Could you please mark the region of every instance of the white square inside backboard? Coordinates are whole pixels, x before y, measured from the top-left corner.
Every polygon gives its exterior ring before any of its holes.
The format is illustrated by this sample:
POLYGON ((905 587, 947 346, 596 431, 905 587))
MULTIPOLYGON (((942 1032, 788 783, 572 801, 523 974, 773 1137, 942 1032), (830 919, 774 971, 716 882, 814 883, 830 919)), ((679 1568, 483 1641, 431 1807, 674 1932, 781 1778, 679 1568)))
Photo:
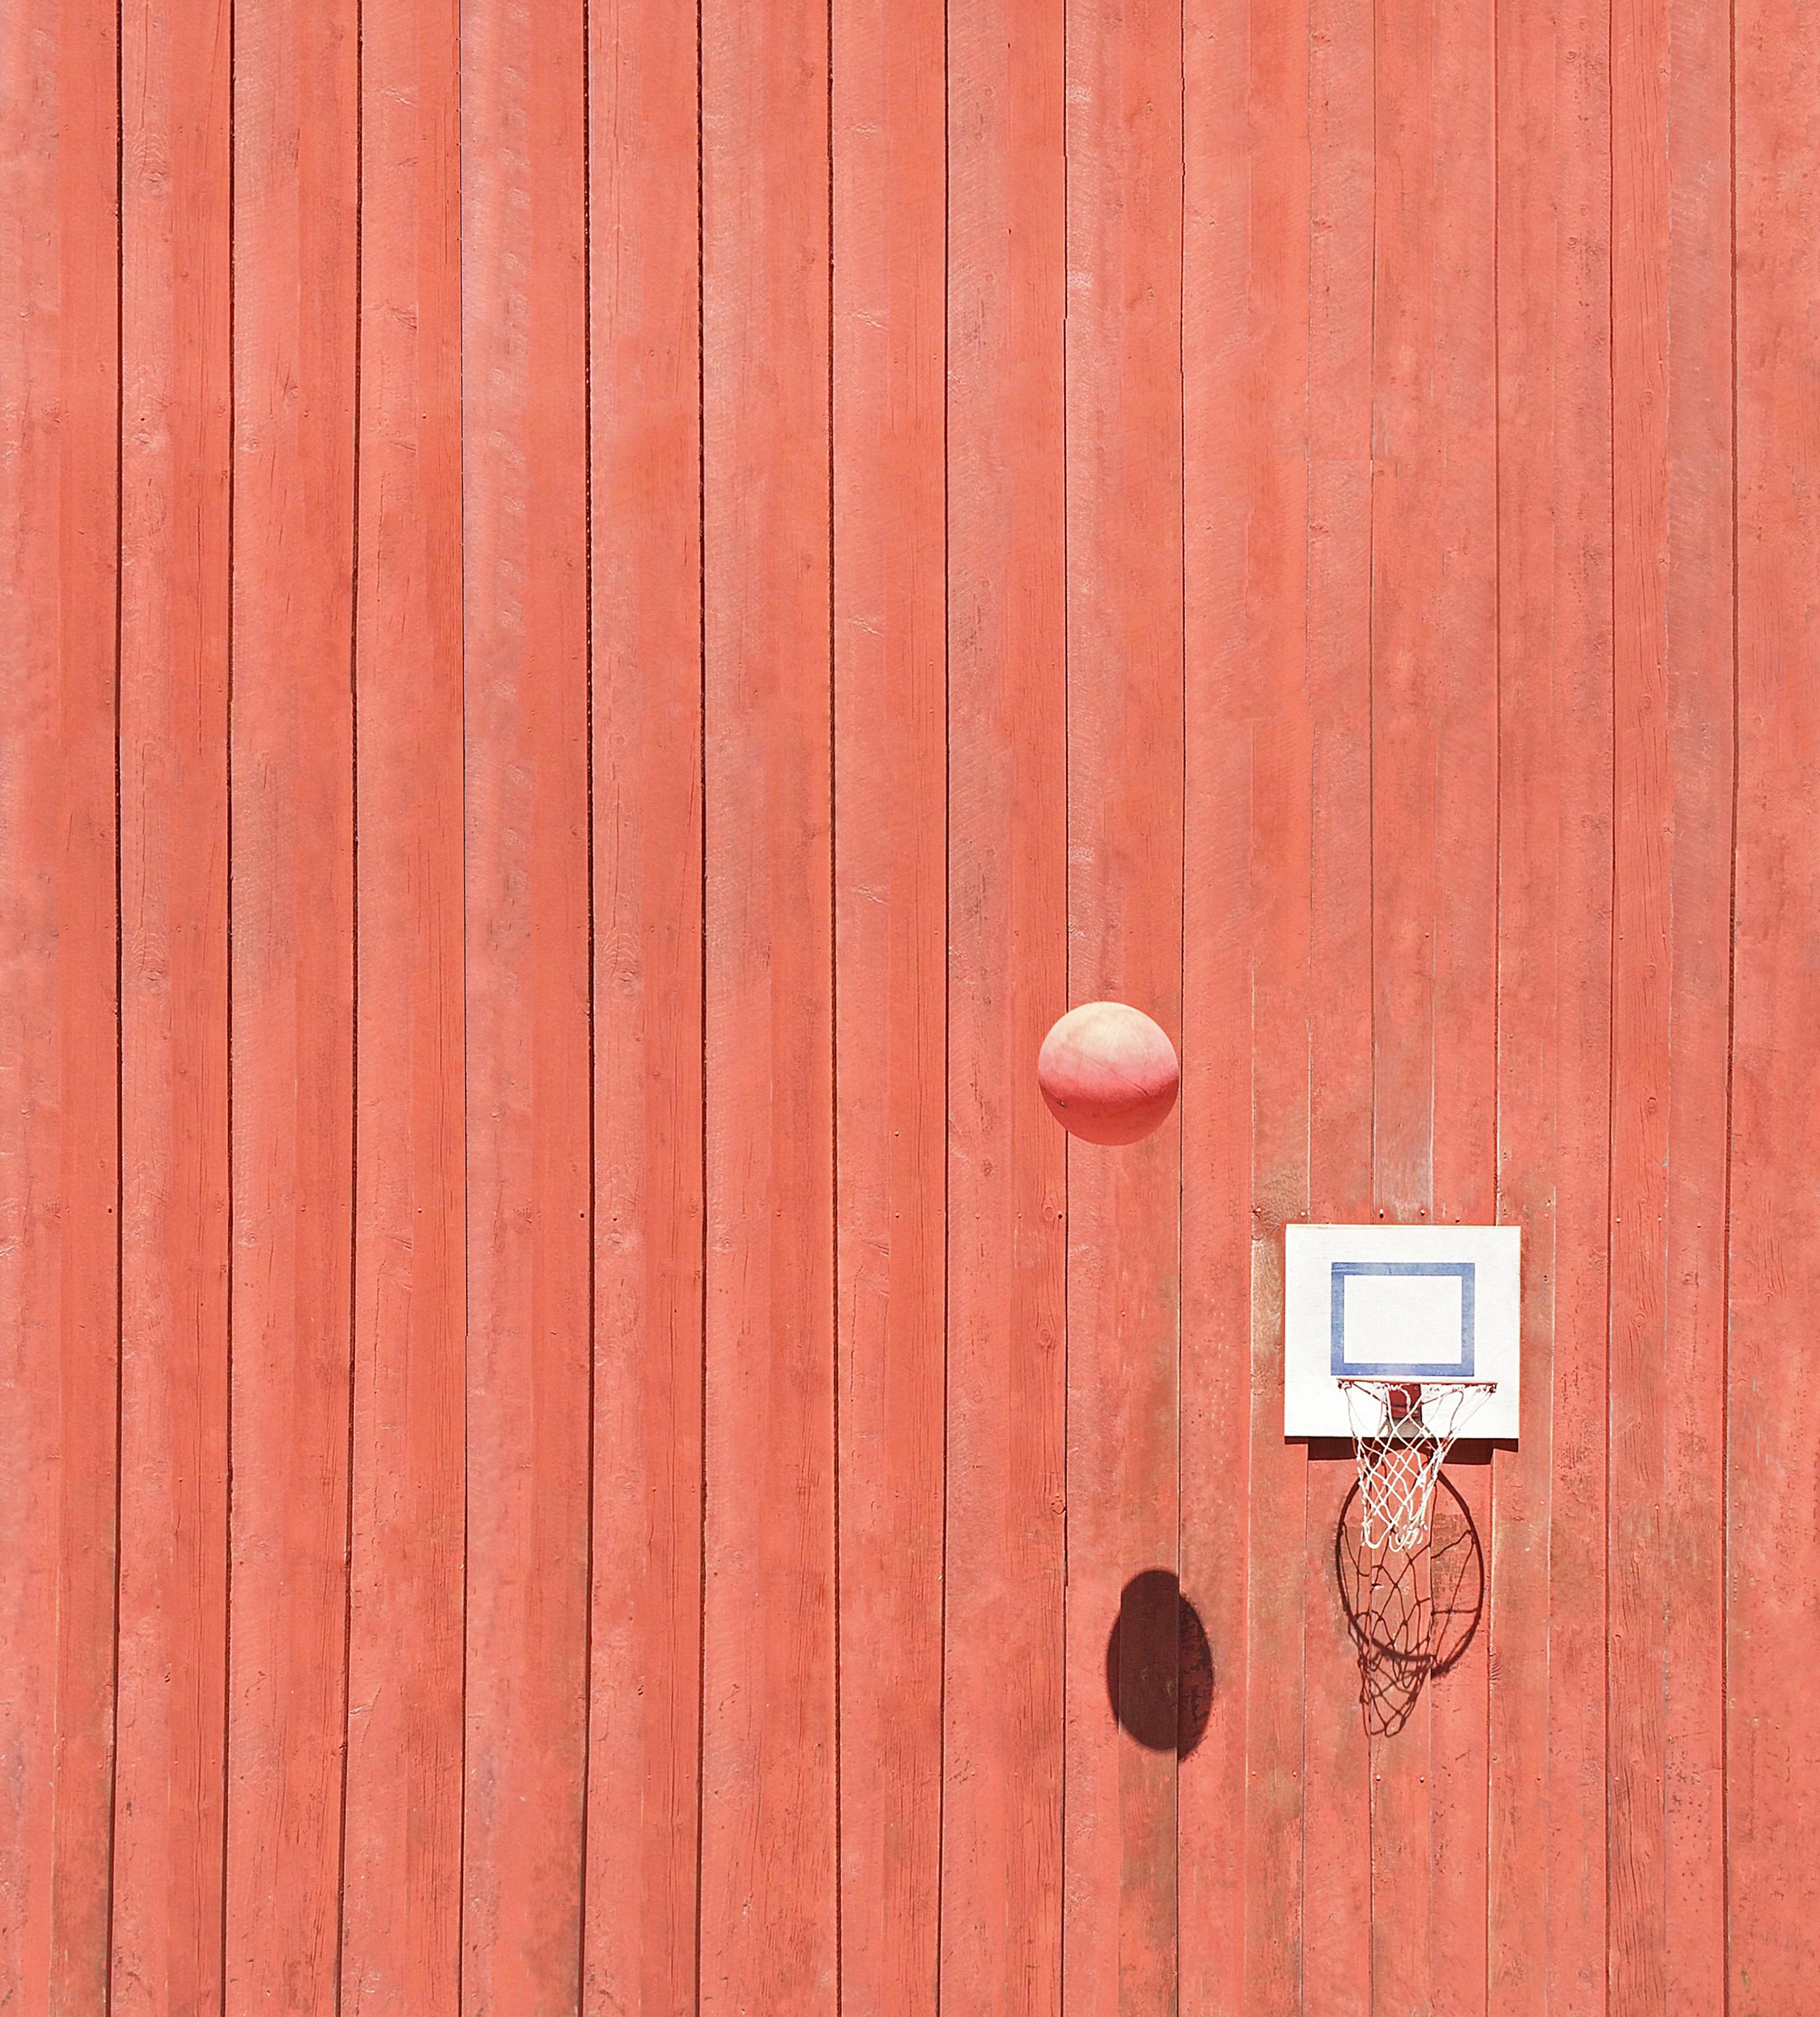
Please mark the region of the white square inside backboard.
POLYGON ((1516 1226, 1396 1226, 1379 1224, 1291 1225, 1286 1231, 1285 1318, 1285 1435, 1292 1438, 1347 1438, 1352 1432, 1345 1395, 1338 1382, 1344 1377, 1470 1379, 1496 1381, 1496 1389, 1474 1413, 1466 1439, 1515 1440, 1518 1434, 1520 1353, 1520 1231, 1516 1226))

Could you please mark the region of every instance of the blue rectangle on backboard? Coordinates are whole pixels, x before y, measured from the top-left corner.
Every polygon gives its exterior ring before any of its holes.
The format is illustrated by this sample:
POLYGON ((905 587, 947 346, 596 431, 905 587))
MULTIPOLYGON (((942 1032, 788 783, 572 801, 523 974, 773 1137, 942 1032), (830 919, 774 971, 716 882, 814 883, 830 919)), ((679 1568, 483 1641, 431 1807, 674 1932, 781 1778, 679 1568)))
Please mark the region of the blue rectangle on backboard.
POLYGON ((1376 1261, 1335 1261, 1331 1263, 1331 1369, 1333 1375, 1370 1378, 1385 1377, 1472 1378, 1475 1377, 1475 1262, 1469 1261, 1428 1261, 1382 1260, 1376 1261), (1412 1362, 1349 1358, 1345 1353, 1345 1298, 1348 1280, 1357 1277, 1455 1277, 1460 1283, 1461 1349, 1458 1360, 1412 1362))

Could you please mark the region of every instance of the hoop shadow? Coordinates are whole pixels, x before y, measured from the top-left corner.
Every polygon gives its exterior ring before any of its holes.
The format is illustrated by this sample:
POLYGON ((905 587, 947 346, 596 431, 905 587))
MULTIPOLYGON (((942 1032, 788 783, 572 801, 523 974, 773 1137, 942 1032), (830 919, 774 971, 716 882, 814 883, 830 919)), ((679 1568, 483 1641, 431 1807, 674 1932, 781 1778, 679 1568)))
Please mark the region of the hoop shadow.
POLYGON ((1189 1757, 1203 1739, 1211 1714, 1215 1682, 1211 1646, 1195 1607, 1182 1594, 1174 1571, 1153 1568, 1133 1577, 1125 1586, 1106 1650, 1106 1682, 1110 1706, 1118 1724, 1144 1748, 1189 1757))
POLYGON ((1425 1685, 1451 1671, 1463 1657, 1477 1631, 1485 1604, 1485 1568, 1479 1536, 1466 1503, 1443 1471, 1436 1483, 1428 1543, 1405 1553, 1363 1546, 1357 1514, 1360 1492, 1356 1482, 1342 1507, 1334 1537, 1335 1571, 1341 1600, 1360 1662, 1361 1709, 1369 1734, 1392 1737, 1406 1725, 1425 1685))

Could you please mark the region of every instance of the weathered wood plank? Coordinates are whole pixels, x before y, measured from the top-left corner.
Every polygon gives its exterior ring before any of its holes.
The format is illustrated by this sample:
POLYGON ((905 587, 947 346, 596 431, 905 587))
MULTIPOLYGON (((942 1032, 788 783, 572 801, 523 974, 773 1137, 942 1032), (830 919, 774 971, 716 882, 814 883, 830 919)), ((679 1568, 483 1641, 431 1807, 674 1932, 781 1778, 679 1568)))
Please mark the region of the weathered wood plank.
POLYGON ((453 0, 418 0, 363 13, 359 432, 355 655, 356 1065, 353 1421, 341 2010, 455 2017, 459 2006, 463 1736, 465 1230, 460 226, 457 7, 453 0))
POLYGON ((122 12, 121 794, 122 1221, 119 1705, 114 1814, 113 2009, 148 2017, 221 2005, 227 1605, 228 877, 229 466, 231 455, 227 0, 211 5, 157 5, 122 12))
POLYGON ((1183 2001, 1222 2013, 1297 2011, 1302 1998, 1304 1639, 1306 1608, 1307 1455, 1282 1438, 1281 1227, 1307 1209, 1312 734, 1306 691, 1310 239, 1309 17, 1305 6, 1208 5, 1191 9, 1185 26, 1186 788, 1181 1557, 1185 1594, 1200 1607, 1212 1647, 1214 1705, 1201 1749, 1182 1771, 1179 1799, 1183 2001))
POLYGON ((352 684, 357 298, 357 10, 350 0, 283 0, 238 17, 234 27, 234 359, 230 852, 232 1146, 230 1545, 226 1997, 229 2004, 316 2011, 338 1995, 344 1777, 353 1185, 354 830, 352 684))
POLYGON ((1730 23, 1658 0, 1621 0, 1612 20, 1615 828, 1609 1480, 1609 1983, 1614 2007, 1706 2007, 1723 2000, 1724 1886, 1721 1785, 1723 1739, 1724 1254, 1728 1128, 1733 673, 1732 410, 1732 251, 1730 23))
MULTIPOLYGON (((1494 1211, 1497 703, 1495 425, 1495 61, 1491 0, 1458 9, 1380 9, 1375 61, 1378 133, 1372 726, 1376 1203, 1393 1222, 1487 1221, 1494 1211)), ((1486 1788, 1484 1640, 1476 1640, 1453 1672, 1423 1690, 1404 1729, 1373 1746, 1374 2010, 1396 2013, 1428 2003, 1464 2013, 1483 2008, 1486 1788)), ((1480 1533, 1489 1525, 1489 1474, 1481 1466, 1463 1467, 1457 1482, 1480 1533)))
POLYGON ((117 460, 117 14, 88 0, 26 0, 0 20, 0 1488, 10 1542, 0 1563, 0 1987, 23 2008, 73 2014, 102 2008, 107 1994, 114 1690, 118 1221, 116 736, 117 460))
MULTIPOLYGON (((1316 1221, 1358 1222, 1370 1218, 1373 1113, 1370 669, 1372 321, 1374 266, 1373 26, 1370 0, 1319 0, 1310 9, 1309 415, 1307 681, 1312 723, 1310 903, 1309 1217, 1316 1221)), ((1305 1542, 1303 2000, 1310 2017, 1364 2017, 1370 1994, 1370 1754, 1358 1658, 1336 1564, 1341 1521, 1356 1525, 1356 1467, 1350 1449, 1311 1449, 1305 1542)))
POLYGON ((464 1932, 464 2009, 529 2016, 573 2010, 580 1994, 587 1698, 593 1179, 591 1172, 584 9, 579 2, 540 9, 535 18, 509 0, 468 0, 461 14, 468 1346, 464 1932))
POLYGON ((1606 1901, 1605 1515, 1611 934, 1611 435, 1609 316, 1610 206, 1606 5, 1598 0, 1551 9, 1509 0, 1500 13, 1500 333, 1499 1218, 1522 1228, 1524 1381, 1519 1448, 1497 1455, 1487 1561, 1494 1604, 1484 1622, 1491 1658, 1487 2003, 1497 2017, 1602 2006, 1606 1901))
MULTIPOLYGON (((1233 2017, 1249 2007, 1258 1944, 1292 1960, 1297 1930, 1284 1882, 1258 1925, 1256 1849, 1294 1855, 1290 1817, 1258 1827, 1248 1757, 1251 1721, 1251 1557, 1281 1536, 1254 1523, 1252 1318, 1254 1052, 1258 1029, 1254 977, 1255 716, 1283 647, 1273 619, 1273 583, 1284 561, 1296 500, 1279 465, 1299 444, 1278 439, 1274 426, 1305 397, 1302 233, 1296 232, 1298 155, 1305 150, 1306 87, 1297 64, 1297 11, 1214 0, 1187 11, 1183 46, 1184 832, 1180 1577, 1208 1635, 1212 1669, 1212 1708, 1201 1748, 1179 1784, 1179 1982, 1183 2004, 1233 2017)), ((1276 1476, 1274 1449, 1266 1438, 1266 1475, 1276 1476)), ((1271 1775, 1262 1790, 1278 1796, 1283 1780, 1271 1775)), ((1293 2001, 1280 1987, 1270 2008, 1293 2001)))
MULTIPOLYGON (((1066 350, 1069 1000, 1130 1001, 1178 1037, 1181 1025, 1183 687, 1181 335, 1181 17, 1179 6, 1071 0, 1067 23, 1068 312, 1066 350)), ((1167 1600, 1121 1607, 1121 1590, 1146 1571, 1178 1571, 1180 1122, 1175 1113, 1145 1142, 1110 1149, 1074 1141, 1068 1148, 1068 1530, 1063 1952, 1065 2012, 1081 2017, 1173 2007, 1177 1980, 1177 1761, 1174 1745, 1153 1749, 1115 1720, 1108 1701, 1108 1640, 1118 1625, 1122 1701, 1177 1690, 1179 1632, 1167 1600)))
POLYGON ((696 1992, 702 1506, 702 1093, 701 590, 697 37, 695 13, 663 0, 618 0, 590 9, 594 1012, 595 1351, 592 1611, 583 2008, 668 2017, 693 2012, 696 1992))
POLYGON ((832 1012, 829 129, 827 13, 803 0, 757 10, 732 0, 710 0, 702 13, 707 1164, 706 1478, 701 1993, 704 2009, 832 2012, 838 1999, 832 1012))
POLYGON ((946 1048, 945 122, 943 8, 930 0, 839 0, 832 11, 836 1218, 843 2009, 933 2016, 937 1980, 942 1741, 946 1048))
POLYGON ((1062 16, 1041 0, 952 0, 948 15, 948 627, 950 709, 948 1321, 941 1984, 943 2006, 995 2017, 1056 2017, 1061 1997, 1065 1141, 1035 1084, 1035 1059, 1046 1027, 1067 1007, 1063 388, 1065 229, 1062 16))
POLYGON ((1812 500, 1820 397, 1813 305, 1820 207, 1812 85, 1820 60, 1820 19, 1790 0, 1741 0, 1735 19, 1738 764, 1727 1491, 1727 1844, 1729 1905, 1728 2001, 1733 2017, 1768 2017, 1809 1997, 1820 1952, 1820 1864, 1792 1849, 1815 1809, 1820 1713, 1812 1683, 1815 1583, 1820 1565, 1820 1514, 1812 1485, 1820 1433, 1820 1387, 1806 1338, 1820 1276, 1820 1215, 1812 1180, 1820 1085, 1812 908, 1820 857, 1820 617, 1813 590, 1818 547, 1812 500))

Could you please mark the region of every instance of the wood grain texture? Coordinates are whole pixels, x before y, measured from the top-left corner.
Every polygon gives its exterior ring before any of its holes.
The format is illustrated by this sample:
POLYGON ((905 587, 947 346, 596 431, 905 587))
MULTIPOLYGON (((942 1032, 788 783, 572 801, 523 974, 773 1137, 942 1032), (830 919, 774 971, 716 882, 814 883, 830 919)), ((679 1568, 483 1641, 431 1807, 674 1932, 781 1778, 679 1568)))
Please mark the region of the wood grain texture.
POLYGON ((1627 0, 1614 9, 1612 48, 1614 498, 1615 940, 1612 990, 1612 1293, 1609 1481, 1609 1993, 1613 2007, 1709 2007, 1722 2000, 1724 1961, 1722 1831, 1724 1254, 1729 1050, 1733 601, 1732 402, 1713 394, 1732 377, 1730 24, 1692 11, 1627 0))
POLYGON ((230 1539, 226 1996, 228 2010, 319 2011, 338 1994, 345 1685, 353 1131, 353 817, 351 693, 356 370, 357 20, 347 0, 289 0, 237 19, 234 29, 234 364, 230 844, 232 1148, 230 1539))
POLYGON ((1034 1062, 1046 1027, 1067 1008, 1065 585, 1062 339, 1066 285, 1063 39, 1060 13, 1035 0, 953 0, 948 16, 948 596, 949 704, 948 1392, 946 1459, 945 1683, 941 1982, 943 2005, 995 2017, 1056 2017, 1061 2006, 1066 1144, 1035 1088, 1034 1062))
POLYGON ((228 514, 231 428, 229 9, 154 5, 124 12, 121 303, 122 348, 120 744, 121 950, 121 1112, 123 1136, 118 1734, 114 1796, 113 2008, 126 2017, 163 2017, 221 2007, 226 1677, 228 1236, 228 514))
POLYGON ((1521 0, 1500 9, 1499 254, 1500 610, 1499 1219, 1523 1228, 1524 1386, 1520 1447, 1498 1453, 1487 1557, 1494 1604, 1485 1623, 1491 1661, 1487 2007, 1495 2015, 1604 2007, 1606 1897, 1605 1517, 1612 861, 1610 214, 1607 8, 1598 0, 1544 13, 1521 0))
MULTIPOLYGON (((1183 640, 1181 327, 1181 30, 1179 8, 1074 0, 1067 12, 1067 626, 1070 1003, 1113 998, 1139 1007, 1177 1040, 1181 1028, 1183 640)), ((1121 1700, 1179 1694, 1179 1628, 1168 1605, 1121 1604, 1121 1590, 1147 1570, 1178 1572, 1180 1121, 1174 1113, 1145 1142, 1111 1151, 1076 1141, 1068 1146, 1067 1676, 1063 2009, 1071 2017, 1171 2007, 1177 1990, 1176 1748, 1151 1748, 1116 1720, 1107 1698, 1109 1638, 1119 1626, 1121 1700)))
POLYGON ((355 662, 356 1069, 353 1416, 341 2011, 455 2017, 460 2004, 465 1298, 460 352, 457 11, 451 0, 367 9, 363 15, 360 354, 355 662))
POLYGON ((1180 1578, 1208 1633, 1213 1669, 1212 1709, 1201 1747, 1178 1780, 1179 1983, 1183 2005, 1233 2017, 1247 2008, 1251 1835, 1233 1820, 1248 1808, 1251 1416, 1250 1261, 1255 1005, 1252 979, 1252 731, 1271 634, 1253 575, 1280 530, 1268 508, 1274 496, 1269 370, 1281 367, 1293 397, 1297 387, 1293 262, 1284 287, 1274 170, 1291 160, 1302 140, 1305 102, 1281 79, 1267 32, 1252 55, 1252 26, 1277 17, 1242 0, 1190 7, 1183 23, 1184 868, 1181 1226, 1180 1578))
POLYGON ((595 1390, 592 1618, 583 2008, 674 2017, 695 2008, 702 1512, 702 1091, 701 604, 697 38, 694 13, 660 0, 623 0, 590 9, 594 942, 595 1390))
POLYGON ((576 2007, 581 1966, 587 1689, 592 1266, 587 546, 585 13, 577 3, 529 15, 502 0, 471 0, 462 12, 462 274, 466 783, 467 1285, 466 1705, 461 1997, 467 2017, 540 2017, 576 2007))
POLYGON ((829 134, 826 10, 800 0, 757 10, 714 0, 702 13, 706 1067, 706 1528, 701 1999, 705 2010, 832 2011, 839 1997, 834 1308, 829 398, 829 134))
POLYGON ((840 1564, 841 2008, 858 2013, 933 2013, 937 2004, 942 1780, 942 1539, 945 1358, 947 796, 944 10, 930 0, 842 0, 832 11, 836 1243, 840 1564))
MULTIPOLYGON (((1460 9, 1380 13, 1376 56, 1378 137, 1372 721, 1376 1204, 1392 1222, 1485 1222, 1493 1210, 1497 631, 1496 628, 1494 23, 1489 4, 1460 9)), ((1486 1823, 1484 1642, 1476 1641, 1457 1671, 1423 1691, 1402 1731, 1373 1745, 1373 2010, 1484 2007, 1483 1900, 1486 1823)), ((1489 1523, 1482 1466, 1457 1480, 1479 1532, 1489 1523)))
MULTIPOLYGON (((1307 1454, 1283 1439, 1284 1225, 1308 1213, 1307 994, 1313 914, 1305 864, 1313 853, 1309 817, 1312 732, 1305 708, 1277 710, 1251 727, 1251 906, 1255 922, 1250 976, 1255 1019, 1252 1059, 1251 1304, 1250 1474, 1246 1731, 1244 2001, 1240 2009, 1291 2012, 1301 2004, 1305 1955, 1303 1760, 1305 1724, 1305 1553, 1310 1495, 1307 1454)), ((1280 561, 1298 570, 1305 562, 1305 547, 1285 541, 1280 561)))
MULTIPOLYGON (((1222 975, 1190 949, 1190 977, 1204 990, 1197 1050, 1240 1042, 1240 1083, 1223 1116, 1249 1153, 1222 1194, 1204 1189, 1201 1211, 1228 1236, 1242 1210, 1246 1244, 1226 1257, 1229 1283, 1244 1285, 1223 1350, 1237 1362, 1218 1427, 1222 1440, 1202 1445, 1202 1472, 1183 1544, 1207 1521, 1206 1551, 1238 1510, 1226 1501, 1234 1474, 1246 1480, 1240 1586, 1222 1597, 1222 1627, 1210 1616, 1217 1690, 1233 1720, 1209 1736, 1230 1745, 1226 1806, 1210 1784, 1183 1816, 1184 1867, 1213 1849, 1212 1836, 1237 1834, 1240 1918, 1218 1957, 1207 1929, 1183 1925, 1184 1979, 1213 1977, 1221 2012, 1293 2012, 1302 2004, 1305 1564, 1309 1496, 1307 1455, 1282 1438, 1282 1226, 1308 1211, 1313 732, 1307 676, 1310 204, 1308 140, 1311 45, 1307 9, 1258 5, 1212 24, 1236 38, 1246 179, 1237 192, 1246 260, 1225 342, 1235 350, 1219 405, 1190 413, 1208 430, 1188 448, 1220 500, 1221 590, 1190 615, 1190 803, 1215 789, 1233 794, 1245 819, 1231 838, 1240 930, 1215 950, 1237 972, 1222 975)), ((1191 1593, 1233 1572, 1206 1552, 1186 1580, 1191 1593)), ((1190 482, 1191 529, 1213 500, 1190 482)), ((1199 1756, 1183 1769, 1183 1801, 1198 1784, 1199 1756)), ((1184 1451, 1184 1493, 1193 1474, 1184 1451)))
POLYGON ((1812 1485, 1820 1398, 1805 1333, 1820 1258, 1820 1221, 1811 1180, 1820 1062, 1815 1047, 1812 900, 1820 857, 1815 788, 1820 777, 1820 626, 1814 598, 1817 351, 1811 315, 1817 218, 1811 81, 1820 59, 1820 22, 1779 0, 1744 0, 1735 16, 1737 662, 1734 1099, 1731 1171, 1726 1502, 1728 2004, 1733 2017, 1764 2017, 1807 1996, 1820 1954, 1820 1874, 1811 1856, 1788 1853, 1813 1808, 1820 1726, 1811 1681, 1815 1636, 1812 1597, 1820 1531, 1812 1485))
MULTIPOLYGON (((1820 1898, 1791 1842, 1812 1801, 1811 1289, 1813 524, 1815 26, 1794 0, 1472 0, 1451 8, 1356 0, 20 0, 0 39, 0 2003, 67 2012, 832 2011, 1554 2013, 1803 2008, 1820 1898), (1281 1437, 1283 1228, 1376 1217, 1523 1229, 1523 1438, 1449 1474, 1489 1568, 1477 1628, 1399 1732, 1369 1741, 1336 1552, 1352 1454, 1281 1437), (1048 1023, 1092 994, 1139 1000, 1182 1039, 1179 1121, 1122 1154, 1067 1146, 1031 1083, 1048 1023), (1214 1662, 1206 1727, 1180 1756, 1117 1727, 1105 1661, 1125 1584, 1175 1568, 1214 1662)), ((1161 1612, 1124 1619, 1114 1681, 1184 1680, 1161 1612)))
MULTIPOLYGON (((1367 0, 1317 0, 1310 8, 1307 685, 1311 725, 1309 1214, 1316 1221, 1359 1223, 1371 1218, 1373 1077, 1371 684, 1371 309, 1374 274, 1373 12, 1367 0)), ((1370 1914, 1370 1766, 1360 1665, 1336 1570, 1337 1530, 1358 1517, 1351 1452, 1311 1448, 1305 1546, 1303 2008, 1328 2017, 1369 2009, 1370 1914)))
POLYGON ((0 345, 0 1481, 11 1541, 0 1568, 0 1997, 61 2015, 100 2008, 107 1991, 114 1710, 118 1188, 115 730, 118 409, 116 15, 96 5, 39 1, 11 10, 0 27, 0 292, 9 306, 0 345))

